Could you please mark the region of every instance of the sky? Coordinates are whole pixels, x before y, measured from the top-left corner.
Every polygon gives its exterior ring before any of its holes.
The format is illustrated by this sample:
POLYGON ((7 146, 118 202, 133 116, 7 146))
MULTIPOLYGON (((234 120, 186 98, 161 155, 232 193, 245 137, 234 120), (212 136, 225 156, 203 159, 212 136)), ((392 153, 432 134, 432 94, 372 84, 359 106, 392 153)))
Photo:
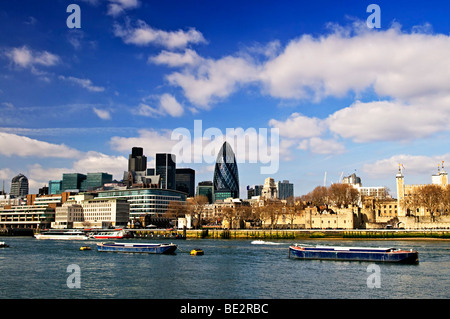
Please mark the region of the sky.
POLYGON ((196 182, 212 180, 215 156, 224 140, 231 142, 238 161, 241 197, 246 198, 246 185, 263 184, 266 177, 293 182, 295 196, 301 196, 319 186, 340 182, 342 177, 355 173, 362 179, 363 186, 387 186, 395 196, 395 176, 401 163, 406 184, 428 184, 440 165, 450 163, 449 139, 450 97, 450 3, 439 1, 292 1, 90 0, 0 1, 0 176, 8 193, 12 178, 21 172, 29 178, 31 194, 66 173, 108 172, 121 181, 132 146, 143 147, 150 167, 154 166, 155 153, 175 153, 178 166, 196 169, 196 182), (379 10, 366 10, 370 4, 378 5, 379 10), (72 4, 78 5, 78 9, 67 8, 72 4))

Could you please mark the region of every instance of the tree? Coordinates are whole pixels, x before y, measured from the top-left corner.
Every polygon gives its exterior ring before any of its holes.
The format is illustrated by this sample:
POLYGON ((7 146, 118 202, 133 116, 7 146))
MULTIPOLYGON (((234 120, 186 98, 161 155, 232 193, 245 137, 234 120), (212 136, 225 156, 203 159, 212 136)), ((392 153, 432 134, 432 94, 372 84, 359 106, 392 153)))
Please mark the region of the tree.
POLYGON ((261 207, 261 219, 264 221, 268 221, 270 225, 270 228, 273 228, 277 223, 278 219, 282 212, 282 207, 281 202, 275 201, 267 201, 263 204, 265 205, 261 207))
POLYGON ((205 211, 206 207, 206 206, 209 202, 207 197, 203 195, 198 195, 188 200, 186 209, 186 213, 195 219, 196 221, 195 225, 198 229, 201 225, 202 221, 202 217, 205 211))
POLYGON ((331 203, 332 202, 339 207, 343 206, 348 207, 349 205, 356 204, 359 198, 359 192, 352 186, 348 184, 335 183, 330 186, 328 192, 331 203))
POLYGON ((315 206, 320 206, 329 204, 328 203, 328 188, 324 186, 317 186, 313 191, 304 196, 305 201, 310 203, 315 206))
POLYGON ((227 220, 229 223, 229 228, 231 229, 233 225, 233 221, 236 217, 236 214, 233 208, 229 206, 225 206, 220 209, 220 214, 222 218, 222 220, 227 220))
POLYGON ((417 191, 419 195, 420 204, 429 212, 432 217, 439 215, 439 210, 442 204, 443 190, 441 186, 432 184, 428 185, 420 186, 417 191))

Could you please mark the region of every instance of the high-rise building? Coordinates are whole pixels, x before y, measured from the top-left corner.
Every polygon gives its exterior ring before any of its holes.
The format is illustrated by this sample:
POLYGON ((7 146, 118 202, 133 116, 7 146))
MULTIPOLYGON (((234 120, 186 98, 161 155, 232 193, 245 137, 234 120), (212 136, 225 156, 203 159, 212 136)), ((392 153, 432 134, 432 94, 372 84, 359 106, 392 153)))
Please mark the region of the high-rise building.
POLYGON ((82 189, 90 191, 95 189, 100 188, 106 183, 108 183, 112 182, 112 176, 111 174, 99 172, 100 173, 87 173, 87 177, 85 181, 83 181, 82 189))
POLYGON ((229 143, 224 142, 217 156, 214 173, 213 179, 214 193, 215 200, 223 200, 230 197, 235 198, 239 198, 239 182, 238 169, 236 161, 235 155, 229 143))
POLYGON ((268 199, 278 199, 278 191, 277 186, 274 179, 270 177, 268 177, 267 179, 266 177, 264 184, 261 194, 263 198, 268 199))
POLYGON ((77 173, 63 173, 63 177, 61 187, 61 191, 64 192, 67 190, 78 190, 82 189, 82 182, 86 180, 87 176, 83 174, 77 173))
POLYGON ((195 195, 195 170, 194 170, 190 168, 177 168, 176 171, 176 190, 181 191, 185 193, 190 197, 194 197, 195 195))
POLYGON ((162 153, 156 153, 156 162, 155 171, 156 175, 160 175, 161 181, 161 188, 165 189, 169 189, 176 190, 176 156, 172 154, 162 153))
POLYGON ((283 182, 279 181, 278 181, 276 185, 277 185, 278 195, 278 199, 284 200, 294 196, 294 185, 287 180, 283 180, 283 182))
POLYGON ((62 180, 50 180, 49 183, 49 194, 60 194, 62 191, 62 180))
POLYGON ((203 196, 207 197, 210 204, 214 202, 214 187, 212 182, 210 181, 201 181, 203 182, 199 182, 197 187, 196 194, 198 196, 203 196))
POLYGON ((145 171, 147 168, 147 160, 146 156, 143 155, 143 148, 139 147, 134 147, 132 148, 132 152, 129 156, 128 167, 128 171, 145 171))
POLYGON ((20 174, 14 177, 11 182, 11 188, 10 195, 13 195, 17 197, 22 197, 27 195, 29 190, 29 183, 27 177, 20 173, 20 174))
POLYGON ((263 185, 253 185, 251 186, 247 186, 247 199, 251 199, 254 196, 258 196, 262 195, 262 193, 263 185))

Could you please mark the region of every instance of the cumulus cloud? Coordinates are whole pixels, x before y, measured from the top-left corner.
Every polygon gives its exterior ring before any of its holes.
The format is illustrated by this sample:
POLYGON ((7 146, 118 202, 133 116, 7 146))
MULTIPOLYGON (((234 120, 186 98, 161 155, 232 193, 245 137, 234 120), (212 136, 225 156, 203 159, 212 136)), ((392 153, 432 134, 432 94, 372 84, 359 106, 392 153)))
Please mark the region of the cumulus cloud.
POLYGON ((135 27, 131 26, 128 22, 125 27, 117 23, 114 26, 114 35, 121 38, 126 44, 133 44, 138 46, 157 45, 170 49, 183 48, 192 43, 194 44, 206 42, 201 32, 197 31, 195 28, 191 28, 186 31, 182 30, 172 31, 166 31, 153 28, 144 21, 138 20, 135 27))
POLYGON ((111 138, 109 143, 112 149, 123 152, 129 152, 132 148, 136 146, 145 148, 144 149, 147 157, 154 157, 154 154, 161 152, 171 153, 170 152, 173 146, 177 141, 171 139, 171 131, 165 130, 159 132, 155 130, 147 130, 143 129, 138 131, 139 135, 136 137, 125 137, 115 136, 111 138))
POLYGON ((66 77, 61 75, 60 77, 59 75, 59 79, 71 82, 76 84, 86 89, 91 92, 102 92, 106 89, 104 87, 98 86, 93 85, 92 81, 89 79, 84 79, 71 76, 66 77))
MULTIPOLYGON (((437 171, 437 166, 443 162, 450 163, 450 155, 448 152, 447 154, 431 156, 404 154, 395 155, 389 158, 378 160, 372 163, 363 164, 362 171, 370 177, 392 177, 398 170, 400 164, 404 165, 404 175, 428 175, 437 171)), ((430 181, 424 181, 424 183, 428 183, 430 181)))
POLYGON ((134 9, 140 6, 140 2, 137 0, 109 0, 108 9, 108 10, 107 14, 115 17, 122 14, 125 10, 134 9))
POLYGON ((149 62, 179 69, 165 76, 170 85, 180 88, 190 103, 197 109, 210 109, 212 105, 227 98, 237 91, 250 85, 259 87, 262 94, 285 100, 290 99, 318 102, 327 97, 342 98, 352 92, 357 95, 374 95, 376 100, 360 102, 356 101, 338 110, 327 118, 319 119, 295 113, 285 120, 273 119, 268 124, 280 128, 280 134, 285 137, 298 139, 320 137, 326 132, 358 142, 405 140, 428 137, 440 131, 447 131, 450 117, 450 75, 447 63, 450 52, 450 36, 430 33, 431 28, 413 28, 412 32, 403 31, 398 24, 394 24, 388 29, 381 30, 362 27, 362 23, 355 22, 351 27, 332 25, 328 34, 317 37, 305 35, 290 41, 283 47, 276 41, 265 50, 249 48, 246 52, 222 57, 217 59, 202 57, 192 50, 179 53, 165 51, 156 56, 149 58, 149 62))
POLYGON ((5 55, 16 65, 24 68, 28 68, 36 66, 54 66, 60 62, 60 57, 47 51, 34 51, 30 49, 26 46, 23 46, 19 48, 12 48, 5 51, 5 55))
POLYGON ((73 166, 73 170, 79 172, 106 172, 116 177, 122 179, 123 171, 127 170, 128 160, 123 156, 119 156, 107 155, 99 152, 93 151, 85 152, 82 157, 78 160, 74 162, 73 166))
POLYGON ((194 50, 190 49, 185 49, 184 53, 174 52, 164 50, 158 55, 149 57, 148 61, 155 64, 163 65, 167 65, 171 67, 176 67, 188 65, 197 65, 203 61, 203 58, 198 55, 194 50))
POLYGON ((324 139, 317 137, 312 138, 301 141, 299 145, 298 144, 298 149, 304 150, 308 150, 316 154, 341 154, 345 152, 345 146, 337 140, 329 139, 324 139))
POLYGON ((238 89, 241 85, 245 85, 256 81, 258 76, 258 67, 248 60, 248 57, 232 56, 228 56, 217 60, 209 59, 205 59, 198 67, 188 70, 187 69, 182 72, 175 72, 167 76, 167 79, 171 85, 178 86, 182 88, 185 95, 192 103, 201 108, 205 109, 209 109, 212 103, 227 97, 238 89))
POLYGON ((75 158, 79 157, 81 153, 77 150, 69 147, 63 144, 55 144, 42 141, 23 136, 2 132, 0 132, 0 154, 7 156, 37 157, 71 158, 75 158))
POLYGON ((107 120, 111 119, 111 116, 110 111, 106 110, 99 109, 94 107, 93 110, 94 112, 100 119, 107 120))
POLYGON ((151 95, 150 99, 156 106, 154 107, 150 106, 145 102, 150 98, 145 98, 144 101, 145 103, 140 103, 137 108, 133 109, 132 113, 143 116, 152 117, 157 117, 169 115, 173 117, 179 117, 184 114, 184 109, 182 105, 177 101, 175 97, 169 94, 164 94, 157 97, 151 95))
POLYGON ((294 113, 285 121, 281 121, 272 119, 268 122, 270 126, 278 128, 281 136, 289 138, 305 138, 319 136, 325 132, 326 128, 325 123, 321 120, 317 118, 313 117, 308 117, 303 115, 299 113, 294 113))

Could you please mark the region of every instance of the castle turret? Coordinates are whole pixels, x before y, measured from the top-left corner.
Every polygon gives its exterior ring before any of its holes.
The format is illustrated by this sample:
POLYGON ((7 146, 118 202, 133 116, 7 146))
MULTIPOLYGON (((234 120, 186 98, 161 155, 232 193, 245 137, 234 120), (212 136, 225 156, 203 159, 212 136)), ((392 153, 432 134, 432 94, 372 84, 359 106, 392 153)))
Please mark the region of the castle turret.
POLYGON ((396 176, 397 192, 397 198, 398 204, 397 202, 398 212, 398 216, 401 217, 406 216, 406 211, 402 205, 403 200, 405 196, 404 175, 403 177, 402 169, 403 165, 399 163, 399 168, 398 172, 396 176))
POLYGON ((440 183, 442 187, 446 187, 448 184, 448 174, 444 169, 444 161, 442 161, 442 164, 441 169, 439 174, 440 178, 440 183))

